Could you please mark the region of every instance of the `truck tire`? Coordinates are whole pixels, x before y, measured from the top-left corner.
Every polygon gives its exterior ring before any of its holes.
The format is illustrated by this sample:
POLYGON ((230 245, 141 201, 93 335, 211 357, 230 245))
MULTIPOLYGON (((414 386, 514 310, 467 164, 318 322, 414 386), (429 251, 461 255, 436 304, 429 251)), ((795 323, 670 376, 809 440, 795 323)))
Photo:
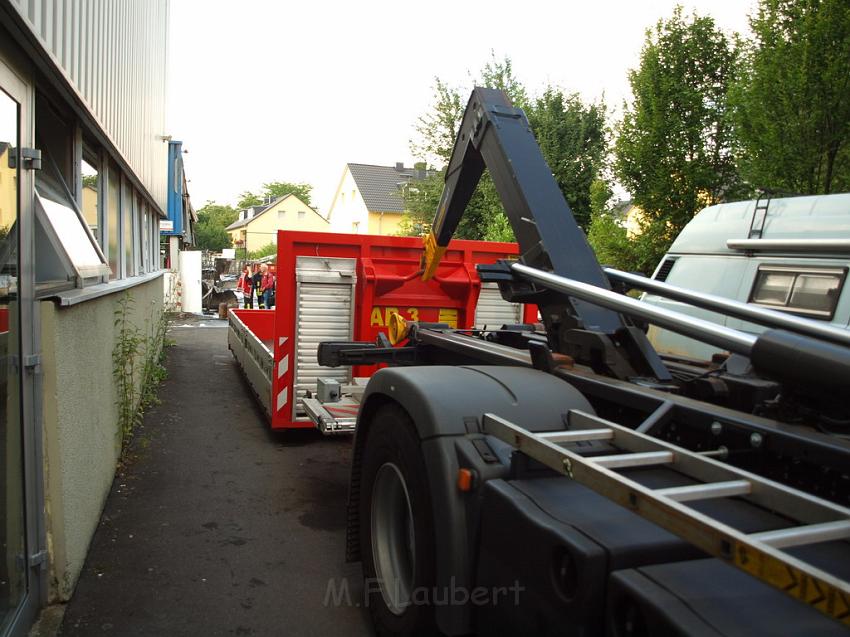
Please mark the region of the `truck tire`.
POLYGON ((360 540, 366 602, 377 633, 416 636, 437 634, 431 600, 435 584, 435 562, 433 510, 419 438, 409 414, 397 404, 391 403, 380 407, 373 416, 365 446, 362 467, 360 514, 360 540))

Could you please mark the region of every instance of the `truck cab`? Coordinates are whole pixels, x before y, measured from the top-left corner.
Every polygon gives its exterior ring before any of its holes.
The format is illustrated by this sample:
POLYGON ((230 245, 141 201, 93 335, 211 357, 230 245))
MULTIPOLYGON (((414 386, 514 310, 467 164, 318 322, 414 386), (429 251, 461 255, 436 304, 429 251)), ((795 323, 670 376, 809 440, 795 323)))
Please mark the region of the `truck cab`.
MULTIPOLYGON (((846 284, 850 258, 850 194, 840 194, 751 200, 710 206, 700 211, 682 231, 654 272, 653 279, 691 290, 753 304, 845 328, 850 324, 850 290, 846 284)), ((651 325, 648 334, 652 345, 663 355, 709 360, 720 350, 716 347, 651 325)), ((740 330, 756 334, 764 332, 764 327, 647 292, 641 299, 646 303, 673 310, 740 330)))

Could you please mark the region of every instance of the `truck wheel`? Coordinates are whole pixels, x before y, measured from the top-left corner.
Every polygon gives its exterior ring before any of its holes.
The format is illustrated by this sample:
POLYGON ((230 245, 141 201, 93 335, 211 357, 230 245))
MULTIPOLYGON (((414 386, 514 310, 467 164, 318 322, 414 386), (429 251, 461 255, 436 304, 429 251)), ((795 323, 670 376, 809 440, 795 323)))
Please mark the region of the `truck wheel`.
POLYGON ((408 635, 431 635, 436 633, 433 607, 430 603, 435 583, 435 566, 433 511, 419 439, 409 415, 399 405, 389 404, 378 409, 370 424, 363 454, 360 511, 360 534, 366 601, 378 634, 408 635))

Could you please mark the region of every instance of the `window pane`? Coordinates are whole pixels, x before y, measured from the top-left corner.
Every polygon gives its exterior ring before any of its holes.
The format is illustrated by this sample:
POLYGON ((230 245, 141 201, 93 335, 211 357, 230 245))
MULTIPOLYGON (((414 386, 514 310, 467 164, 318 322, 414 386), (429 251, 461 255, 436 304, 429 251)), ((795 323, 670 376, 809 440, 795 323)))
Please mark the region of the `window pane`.
POLYGON ((790 302, 789 307, 831 315, 837 303, 840 291, 841 277, 837 275, 813 274, 799 274, 796 280, 790 302))
POLYGON ((125 276, 133 276, 136 274, 133 256, 133 221, 135 197, 132 189, 127 180, 123 180, 123 187, 122 211, 123 221, 123 259, 125 276))
POLYGON ((139 210, 141 211, 140 220, 140 235, 141 245, 139 251, 142 261, 142 271, 147 272, 151 271, 150 265, 149 234, 149 225, 148 209, 146 204, 143 200, 139 199, 139 210))
POLYGON ((83 278, 102 276, 103 264, 76 212, 66 202, 53 200, 48 196, 43 196, 39 193, 36 198, 37 205, 41 206, 50 224, 71 262, 83 278))
POLYGON ((789 293, 795 277, 795 273, 773 272, 760 272, 756 282, 753 294, 753 302, 760 303, 778 305, 784 306, 788 299, 789 293))
POLYGON ((115 280, 119 275, 119 242, 120 198, 120 174, 116 165, 111 163, 109 169, 108 177, 107 206, 108 259, 111 270, 110 278, 115 280))
POLYGON ((98 212, 98 201, 99 179, 98 171, 90 164, 83 159, 81 166, 82 178, 82 195, 81 208, 87 224, 96 238, 100 237, 98 230, 99 221, 98 212))

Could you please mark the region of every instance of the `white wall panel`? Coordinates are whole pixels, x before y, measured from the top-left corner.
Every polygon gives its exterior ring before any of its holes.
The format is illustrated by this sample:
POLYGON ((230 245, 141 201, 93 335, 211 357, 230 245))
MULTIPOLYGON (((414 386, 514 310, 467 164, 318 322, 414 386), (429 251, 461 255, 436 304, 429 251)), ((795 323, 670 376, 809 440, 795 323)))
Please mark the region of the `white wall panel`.
POLYGON ((159 137, 165 134, 167 40, 168 34, 168 0, 10 0, 12 4, 73 86, 119 151, 162 210, 166 210, 168 144, 159 137))

